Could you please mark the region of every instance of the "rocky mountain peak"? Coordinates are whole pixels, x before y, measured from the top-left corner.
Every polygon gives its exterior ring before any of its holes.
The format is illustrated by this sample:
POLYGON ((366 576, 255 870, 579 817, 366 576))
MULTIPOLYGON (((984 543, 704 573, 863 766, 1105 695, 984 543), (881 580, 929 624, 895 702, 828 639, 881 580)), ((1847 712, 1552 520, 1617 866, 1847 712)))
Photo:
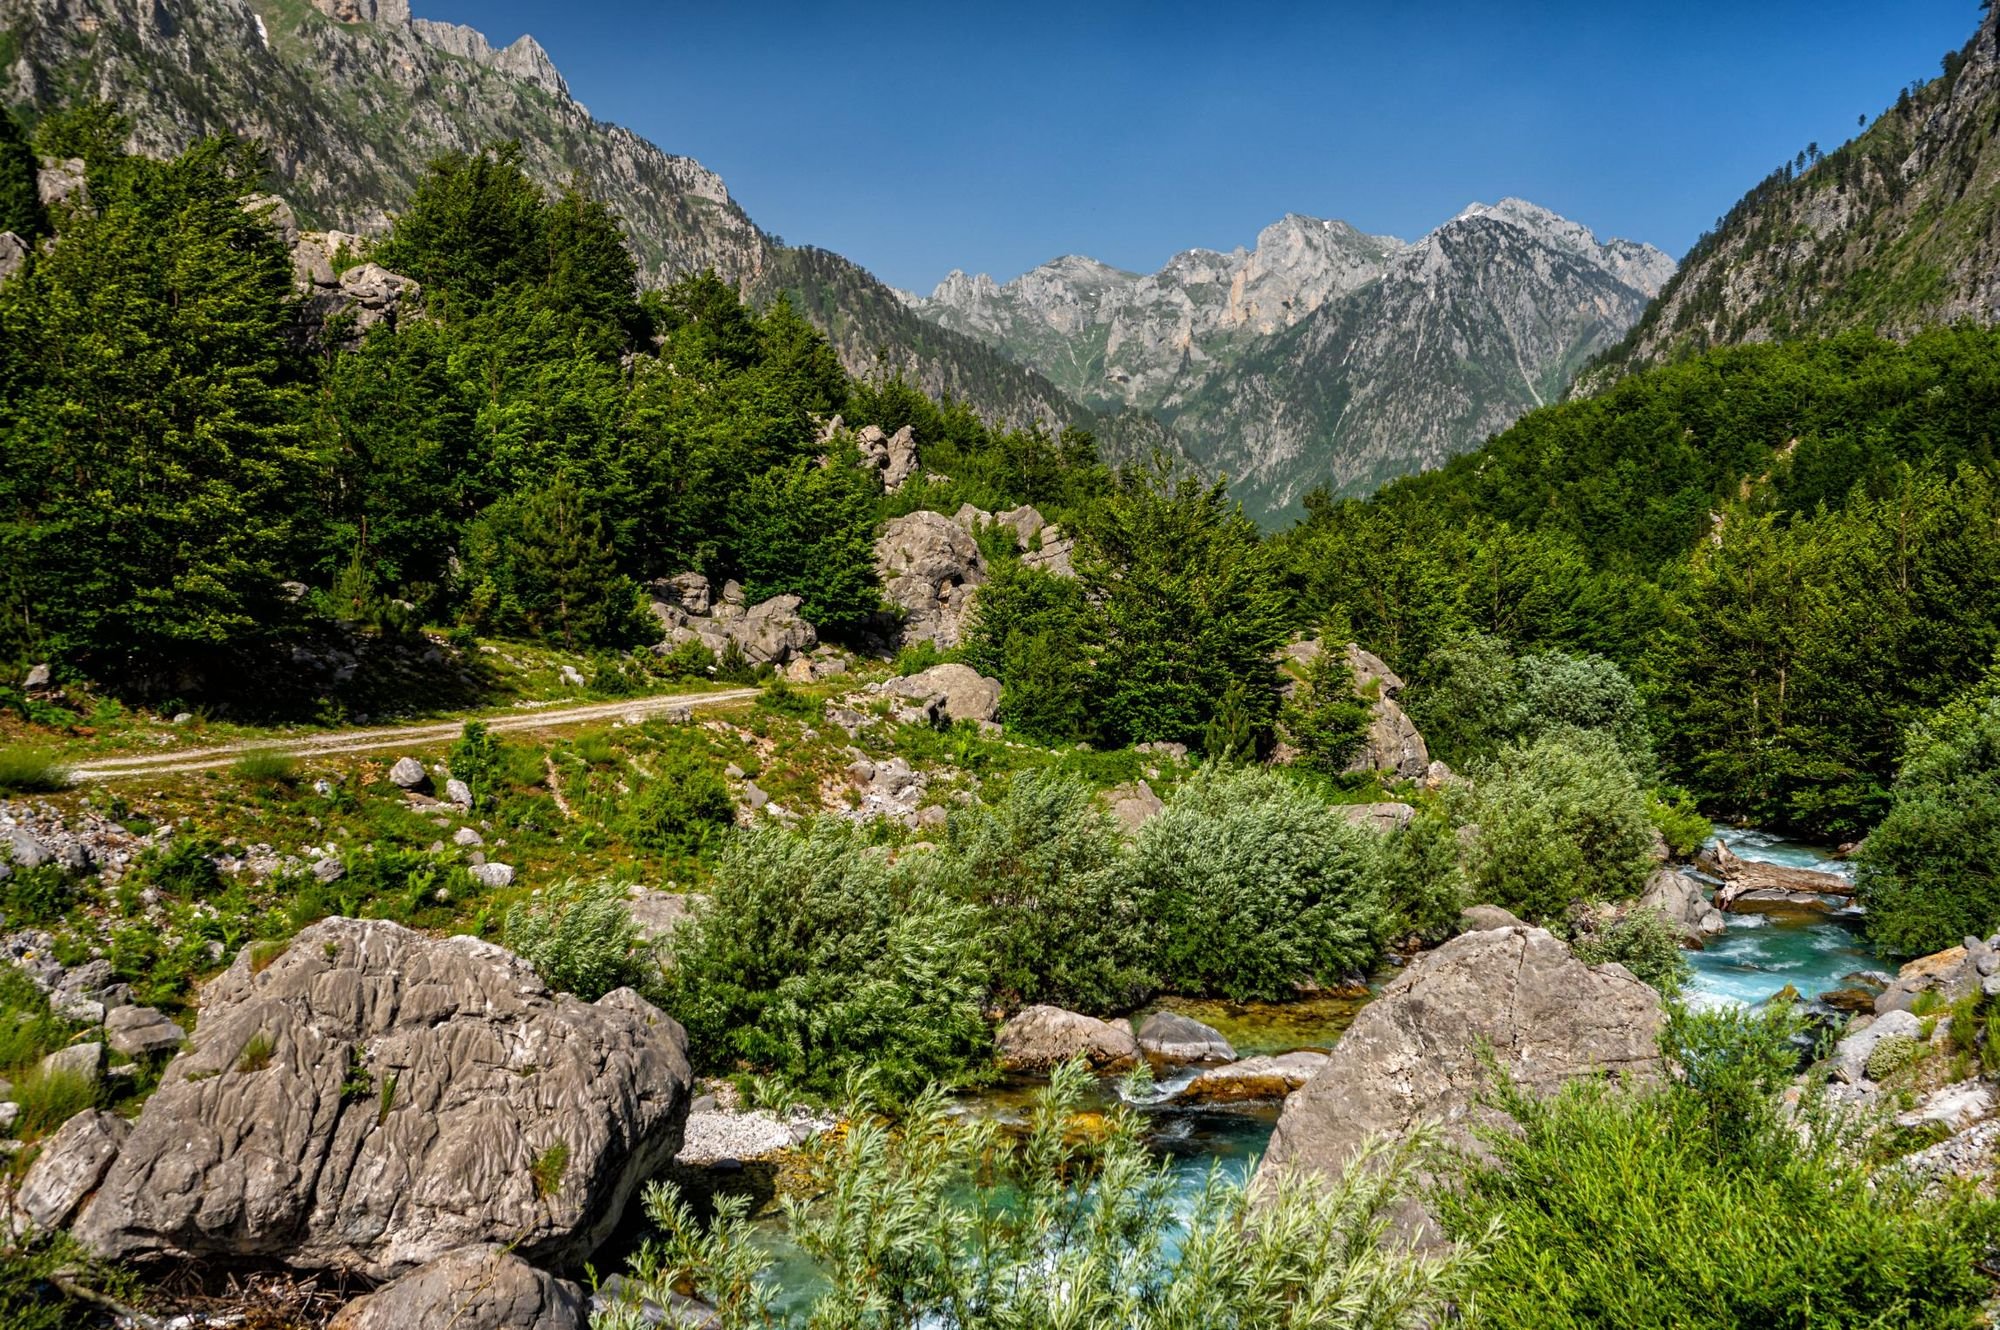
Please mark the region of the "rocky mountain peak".
POLYGON ((1622 283, 1656 296, 1674 272, 1675 264, 1670 256, 1648 244, 1615 238, 1600 242, 1589 227, 1526 200, 1508 196, 1494 205, 1473 202, 1438 230, 1483 220, 1511 226, 1527 232, 1538 242, 1613 273, 1622 283))
POLYGON ((407 25, 413 20, 408 0, 311 0, 313 7, 337 22, 345 24, 363 23, 389 25, 407 25))
MULTIPOLYGON (((536 87, 551 97, 567 102, 571 100, 570 90, 546 51, 533 36, 523 35, 504 48, 494 48, 483 33, 468 26, 418 18, 409 24, 413 31, 428 44, 457 57, 482 65, 536 87)), ((366 0, 319 0, 323 4, 361 3, 366 0)))

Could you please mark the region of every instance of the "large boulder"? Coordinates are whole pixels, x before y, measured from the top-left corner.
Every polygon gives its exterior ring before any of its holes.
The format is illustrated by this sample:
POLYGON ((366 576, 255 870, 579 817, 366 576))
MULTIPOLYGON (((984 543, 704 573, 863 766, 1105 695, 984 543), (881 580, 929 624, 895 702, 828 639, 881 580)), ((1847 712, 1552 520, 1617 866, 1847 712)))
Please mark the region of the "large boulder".
POLYGON ((877 573, 886 602, 900 612, 902 642, 929 641, 943 650, 958 646, 963 637, 978 586, 987 580, 986 563, 971 532, 939 513, 918 511, 887 521, 874 546, 877 573))
POLYGON ((888 681, 884 686, 885 693, 921 702, 938 699, 942 711, 952 721, 992 722, 997 716, 1001 692, 1001 682, 982 675, 968 665, 947 663, 931 667, 909 676, 888 681))
POLYGON ((1127 1022, 1107 1022, 1052 1006, 1036 1005, 1024 1009, 1000 1028, 995 1040, 1001 1066, 1010 1071, 1044 1072, 1081 1056, 1093 1069, 1118 1070, 1137 1063, 1140 1048, 1127 1022))
POLYGON ((1271 1056, 1256 1056, 1203 1072, 1180 1092, 1176 1101, 1183 1104, 1216 1104, 1282 1100, 1307 1084, 1327 1063, 1327 1055, 1315 1051, 1302 1050, 1271 1056))
MULTIPOLYGON (((1286 1171, 1332 1175, 1343 1170, 1371 1137, 1398 1138, 1423 1122, 1440 1124, 1446 1145, 1472 1147, 1472 1127, 1494 1112, 1476 1102, 1491 1080, 1483 1060, 1488 1056, 1524 1090, 1543 1095, 1580 1076, 1654 1077, 1662 1068, 1656 1042, 1665 1017, 1658 994, 1614 962, 1588 967, 1545 929, 1509 927, 1466 933, 1415 959, 1360 1013, 1319 1072, 1288 1100, 1259 1171, 1260 1183, 1286 1171)), ((1429 1241, 1428 1217, 1412 1204, 1398 1216, 1410 1236, 1429 1241)))
POLYGON ((898 492, 917 469, 918 457, 912 427, 905 425, 889 436, 878 426, 871 425, 860 430, 854 436, 856 446, 866 464, 881 472, 885 492, 892 493, 898 492))
POLYGON ((1143 1051, 1166 1062, 1189 1063, 1212 1061, 1234 1061, 1236 1056, 1233 1046, 1214 1028, 1186 1016, 1167 1011, 1154 1011, 1144 1018, 1137 1031, 1137 1040, 1143 1051))
POLYGON ((1136 835, 1145 824, 1165 810, 1165 803, 1144 778, 1134 782, 1113 787, 1104 792, 1103 798, 1113 818, 1127 835, 1136 835))
POLYGON ((3 284, 24 268, 30 248, 27 242, 17 233, 10 231, 0 231, 0 284, 3 284))
POLYGON ((328 1330, 581 1330, 586 1323, 584 1296, 576 1284, 546 1274, 499 1245, 483 1244, 454 1250, 340 1309, 328 1330))
POLYGON ((1653 871, 1634 909, 1653 911, 1661 915, 1676 932, 1684 945, 1698 948, 1708 939, 1725 931, 1726 922, 1721 912, 1712 906, 1702 892, 1699 883, 1686 873, 1667 868, 1653 871))
POLYGON ((655 653, 666 655, 685 642, 697 641, 720 658, 733 643, 750 663, 779 666, 819 645, 816 626, 801 616, 802 598, 789 594, 772 597, 753 606, 744 606, 741 588, 733 581, 725 587, 722 598, 709 605, 678 578, 655 584, 655 597, 650 607, 666 631, 665 639, 654 647, 655 653), (690 605, 703 604, 707 613, 695 612, 690 605))
POLYGON ((562 1267, 585 1260, 617 1223, 632 1192, 677 1154, 690 1096, 682 1028, 627 989, 593 1003, 551 993, 527 962, 491 944, 464 936, 436 940, 385 921, 334 918, 309 927, 262 969, 247 950, 207 988, 190 1049, 172 1062, 74 1233, 90 1248, 112 1258, 276 1259, 300 1268, 349 1270, 374 1279, 394 1278, 460 1247, 498 1241, 535 1264, 562 1267))

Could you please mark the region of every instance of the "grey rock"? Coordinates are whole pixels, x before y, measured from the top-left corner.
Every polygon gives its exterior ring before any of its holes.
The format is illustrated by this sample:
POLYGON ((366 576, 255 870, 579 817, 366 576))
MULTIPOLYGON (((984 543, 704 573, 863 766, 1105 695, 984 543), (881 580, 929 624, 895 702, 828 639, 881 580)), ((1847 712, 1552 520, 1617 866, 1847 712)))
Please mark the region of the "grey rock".
POLYGON ((0 1099, 0 1132, 8 1132, 13 1130, 20 1116, 22 1109, 20 1104, 10 1099, 0 1099))
POLYGON ((1103 797, 1112 816, 1127 835, 1135 835, 1144 824, 1164 811, 1166 805, 1145 779, 1107 789, 1103 797))
POLYGON ((338 857, 328 856, 313 862, 311 873, 319 882, 329 884, 342 878, 345 873, 344 865, 338 857))
POLYGON ((86 162, 80 158, 58 159, 42 158, 40 162, 36 182, 39 201, 43 208, 54 211, 72 203, 81 205, 89 199, 86 162))
POLYGON ((690 902, 685 894, 648 889, 632 897, 627 907, 635 927, 642 939, 657 946, 669 944, 674 934, 690 916, 690 902))
POLYGON ((510 865, 493 861, 471 865, 468 870, 471 876, 484 887, 491 889, 500 889, 511 885, 515 877, 515 869, 510 865))
POLYGON ((155 1008, 138 1006, 125 1006, 111 1010, 104 1019, 106 1040, 113 1051, 130 1058, 140 1059, 178 1051, 187 1034, 181 1027, 155 1008))
POLYGON ((1157 1011, 1147 1015, 1138 1027, 1137 1040, 1142 1051, 1170 1062, 1185 1063, 1212 1061, 1234 1061, 1236 1051, 1219 1032, 1203 1023, 1173 1012, 1157 1011))
POLYGON ((328 1330, 581 1330, 587 1324, 583 1294, 576 1284, 548 1275, 498 1244, 479 1244, 451 1251, 340 1309, 328 1330))
POLYGON ((1847 1084, 1859 1084, 1867 1080, 1866 1067, 1869 1056, 1881 1040, 1893 1036, 1921 1037, 1922 1021, 1906 1010, 1893 1010, 1879 1015, 1865 1027, 1847 1035, 1836 1044, 1830 1061, 1834 1075, 1847 1084))
POLYGON ((764 808, 770 801, 770 796, 752 781, 745 781, 744 786, 744 799, 749 808, 756 810, 764 808))
POLYGON ((79 1075, 95 1083, 102 1079, 105 1055, 104 1044, 97 1042, 88 1042, 68 1046, 46 1055, 39 1064, 42 1075, 79 1075))
MULTIPOLYGON (((1446 1145, 1470 1149, 1473 1125, 1493 1120, 1493 1111, 1478 1101, 1490 1080, 1483 1060, 1490 1054, 1524 1091, 1542 1096, 1581 1076, 1651 1079, 1662 1069, 1656 1041, 1665 1018, 1658 994, 1616 965, 1586 966, 1544 929, 1514 927, 1465 933, 1412 961, 1359 1015, 1335 1047, 1325 1067, 1288 1100, 1257 1176, 1261 1187, 1283 1171, 1338 1175, 1371 1137, 1395 1138, 1421 1123, 1438 1123, 1446 1145)), ((1404 1231, 1423 1242, 1435 1239, 1434 1227, 1415 1202, 1396 1216, 1404 1231)))
POLYGON ((13 865, 22 868, 38 868, 53 861, 52 853, 25 827, 15 826, 8 833, 7 847, 8 855, 13 865))
POLYGON ((131 1133, 132 1123, 111 1113, 99 1110, 87 1110, 70 1118, 44 1145, 22 1182, 16 1197, 17 1208, 37 1227, 48 1231, 66 1226, 84 1201, 101 1183, 131 1133))
POLYGON ((20 235, 11 231, 0 231, 0 284, 4 284, 24 268, 30 251, 30 246, 20 235))
POLYGON ((1415 813, 1413 806, 1399 802, 1382 802, 1378 803, 1333 805, 1331 810, 1337 815, 1356 825, 1379 834, 1386 834, 1400 830, 1408 825, 1415 813))
POLYGON ((27 673, 23 681, 23 690, 32 692, 49 689, 51 682, 51 672, 48 663, 34 665, 27 673))
POLYGON ((1127 1022, 1106 1022, 1049 1005, 1027 1007, 1002 1025, 996 1036, 996 1050, 1002 1067, 1011 1071, 1046 1071, 1080 1056, 1096 1069, 1114 1070, 1134 1064, 1140 1055, 1140 1048, 1127 1022))
POLYGON ((1524 922, 1505 909, 1489 904, 1479 904, 1467 908, 1460 913, 1459 928, 1461 932, 1469 933, 1496 929, 1523 928, 1528 927, 1524 922))
POLYGON ((389 779, 398 786, 406 790, 418 790, 428 787, 431 778, 422 763, 413 757, 404 756, 396 761, 389 772, 389 779))
POLYGON ((106 1257, 269 1258, 303 1269, 338 1269, 392 1279, 464 1245, 510 1243, 522 1259, 559 1268, 583 1261, 617 1224, 632 1193, 678 1152, 690 1082, 681 1027, 626 989, 590 1003, 550 992, 526 961, 469 936, 432 939, 386 921, 335 919, 314 923, 262 971, 254 971, 247 950, 205 989, 191 1048, 172 1063, 74 1234, 106 1257), (550 1187, 536 1183, 536 1163, 560 1151, 565 1161, 550 1187), (349 1089, 357 1064, 372 1086, 364 1095, 349 1089), (243 1054, 254 1039, 271 1051, 252 1063, 243 1054))
POLYGON ((999 681, 982 675, 970 667, 959 663, 947 663, 930 667, 915 674, 889 681, 882 690, 888 695, 916 700, 941 698, 943 714, 952 721, 990 722, 996 719, 1001 690, 999 681))
POLYGON ((452 837, 452 843, 461 847, 472 847, 484 845, 483 837, 479 831, 469 826, 462 826, 455 831, 452 837))
POLYGON ((1204 1071, 1185 1087, 1177 1098, 1177 1102, 1188 1104, 1219 1104, 1282 1100, 1308 1083, 1324 1066, 1328 1060, 1325 1054, 1309 1051, 1296 1051, 1274 1056, 1256 1056, 1204 1071))
POLYGON ((446 780, 445 787, 446 801, 462 809, 470 809, 474 802, 472 792, 467 783, 462 780, 454 778, 446 780))
POLYGON ((986 563, 972 535, 943 514, 921 510, 888 521, 874 545, 876 573, 883 586, 884 600, 901 614, 900 636, 904 643, 927 641, 945 650, 958 646, 962 640, 978 586, 987 579, 986 563))
POLYGON ((1710 905, 1696 880, 1684 872, 1662 867, 1651 874, 1634 908, 1659 913, 1675 931, 1684 946, 1697 947, 1726 928, 1723 916, 1710 905))

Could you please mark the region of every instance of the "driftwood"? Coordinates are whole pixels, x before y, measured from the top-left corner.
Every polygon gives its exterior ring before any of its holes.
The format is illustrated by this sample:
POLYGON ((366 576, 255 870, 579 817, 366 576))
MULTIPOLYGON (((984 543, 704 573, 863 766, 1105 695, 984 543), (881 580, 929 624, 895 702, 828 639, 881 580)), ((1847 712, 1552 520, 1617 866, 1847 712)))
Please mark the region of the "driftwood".
POLYGON ((1731 852, 1725 842, 1718 840, 1714 851, 1704 851, 1697 861, 1697 868, 1722 881, 1714 896, 1715 908, 1727 911, 1737 899, 1750 892, 1782 892, 1794 895, 1852 897, 1855 888, 1849 880, 1834 874, 1742 859, 1731 852))

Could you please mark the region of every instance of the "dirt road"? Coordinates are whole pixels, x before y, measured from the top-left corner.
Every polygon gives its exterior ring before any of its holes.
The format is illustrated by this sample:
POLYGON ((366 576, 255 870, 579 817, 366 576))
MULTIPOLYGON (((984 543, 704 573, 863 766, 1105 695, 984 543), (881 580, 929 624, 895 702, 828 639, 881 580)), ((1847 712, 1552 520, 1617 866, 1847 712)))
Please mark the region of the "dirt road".
MULTIPOLYGON (((318 756, 424 746, 455 739, 462 730, 463 720, 445 722, 320 732, 291 739, 247 740, 211 748, 92 760, 73 769, 71 775, 78 782, 99 782, 226 767, 248 752, 271 752, 306 758, 318 756)), ((744 701, 758 696, 755 687, 723 691, 666 695, 578 705, 559 705, 536 709, 511 709, 478 717, 495 733, 546 729, 628 717, 641 719, 677 708, 699 708, 744 701)))

